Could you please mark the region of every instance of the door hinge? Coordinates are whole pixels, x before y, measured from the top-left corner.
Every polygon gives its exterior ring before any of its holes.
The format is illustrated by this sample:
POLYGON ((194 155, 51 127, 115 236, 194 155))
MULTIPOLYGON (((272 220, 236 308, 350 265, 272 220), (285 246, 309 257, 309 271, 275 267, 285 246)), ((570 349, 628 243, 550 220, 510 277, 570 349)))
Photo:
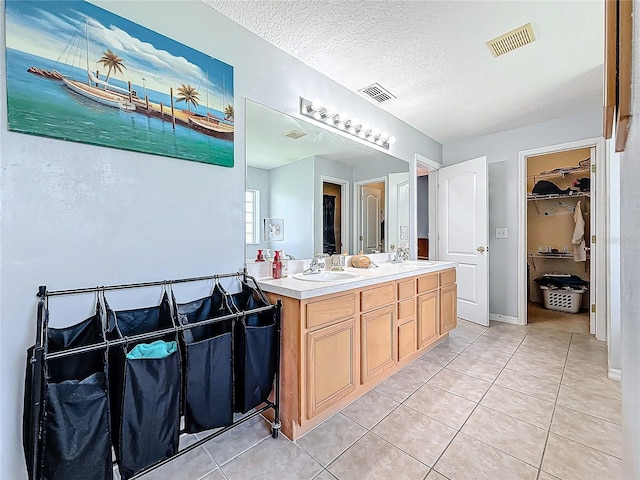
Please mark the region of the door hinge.
POLYGON ((596 235, 592 235, 591 238, 591 243, 596 243, 596 235))
POLYGON ((591 168, 591 172, 594 173, 596 173, 596 164, 592 164, 591 168))
POLYGON ((596 313, 596 304, 591 304, 591 311, 592 313, 596 313))

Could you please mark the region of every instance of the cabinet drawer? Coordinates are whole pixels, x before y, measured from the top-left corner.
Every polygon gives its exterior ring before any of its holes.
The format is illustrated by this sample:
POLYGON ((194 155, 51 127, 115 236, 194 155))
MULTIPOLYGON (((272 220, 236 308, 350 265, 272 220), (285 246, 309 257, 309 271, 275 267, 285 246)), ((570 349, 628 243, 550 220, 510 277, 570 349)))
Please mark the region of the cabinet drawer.
POLYGON ((351 293, 346 295, 310 303, 306 305, 306 328, 311 329, 345 318, 354 317, 356 309, 356 293, 351 293))
POLYGON ((394 283, 388 283, 377 287, 361 291, 361 311, 368 311, 382 306, 392 304, 395 300, 394 283))
POLYGON ((440 273, 440 286, 443 286, 452 284, 456 282, 456 270, 454 269, 450 269, 440 273))
POLYGON ((438 288, 438 273, 433 273, 435 274, 426 275, 418 278, 418 282, 417 293, 420 294, 432 291, 438 288))
POLYGON ((397 291, 398 297, 397 295, 398 300, 403 300, 415 297, 416 290, 415 283, 415 279, 414 278, 404 281, 399 281, 397 284, 397 291))
POLYGON ((402 320, 415 316, 416 307, 416 303, 415 298, 412 297, 411 299, 398 302, 398 312, 397 317, 399 322, 403 324, 402 320))

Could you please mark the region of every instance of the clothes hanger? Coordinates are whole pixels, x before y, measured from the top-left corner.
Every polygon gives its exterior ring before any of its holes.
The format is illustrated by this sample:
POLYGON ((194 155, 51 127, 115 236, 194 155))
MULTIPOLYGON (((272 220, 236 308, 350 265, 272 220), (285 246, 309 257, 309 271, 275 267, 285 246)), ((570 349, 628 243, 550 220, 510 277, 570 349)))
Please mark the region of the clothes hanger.
POLYGON ((544 212, 544 216, 550 216, 569 215, 575 213, 575 206, 570 205, 563 202, 559 202, 544 212))

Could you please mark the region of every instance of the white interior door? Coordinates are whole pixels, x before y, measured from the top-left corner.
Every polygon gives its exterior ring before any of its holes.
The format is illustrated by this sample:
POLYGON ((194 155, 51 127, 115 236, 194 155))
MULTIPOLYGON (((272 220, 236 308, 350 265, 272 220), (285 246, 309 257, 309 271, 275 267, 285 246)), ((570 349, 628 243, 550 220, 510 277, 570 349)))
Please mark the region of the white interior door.
POLYGON ((388 237, 387 244, 390 251, 394 250, 398 245, 402 244, 409 243, 410 194, 409 189, 409 172, 389 174, 388 193, 388 212, 386 216, 388 224, 388 237))
POLYGON ((380 189, 366 185, 361 187, 361 193, 360 197, 361 201, 361 233, 360 238, 361 244, 360 249, 366 254, 381 250, 381 216, 382 207, 381 203, 382 197, 382 193, 380 189))
POLYGON ((486 156, 440 169, 438 173, 439 239, 439 260, 457 262, 457 281, 458 295, 457 310, 458 317, 483 325, 489 326, 488 269, 488 211, 487 166, 486 156))

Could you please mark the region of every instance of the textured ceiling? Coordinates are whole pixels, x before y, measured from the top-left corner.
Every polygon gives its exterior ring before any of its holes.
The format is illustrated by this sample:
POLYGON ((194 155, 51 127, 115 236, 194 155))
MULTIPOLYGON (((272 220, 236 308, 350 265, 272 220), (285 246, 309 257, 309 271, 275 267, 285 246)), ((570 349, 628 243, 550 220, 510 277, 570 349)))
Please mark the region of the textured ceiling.
POLYGON ((378 82, 398 98, 379 106, 442 143, 528 125, 599 107, 602 103, 603 47, 603 2, 594 0, 544 1, 513 0, 509 1, 333 0, 201 0, 268 41, 353 91, 378 82), (531 21, 536 37, 536 42, 496 58, 492 57, 484 42, 531 21))

